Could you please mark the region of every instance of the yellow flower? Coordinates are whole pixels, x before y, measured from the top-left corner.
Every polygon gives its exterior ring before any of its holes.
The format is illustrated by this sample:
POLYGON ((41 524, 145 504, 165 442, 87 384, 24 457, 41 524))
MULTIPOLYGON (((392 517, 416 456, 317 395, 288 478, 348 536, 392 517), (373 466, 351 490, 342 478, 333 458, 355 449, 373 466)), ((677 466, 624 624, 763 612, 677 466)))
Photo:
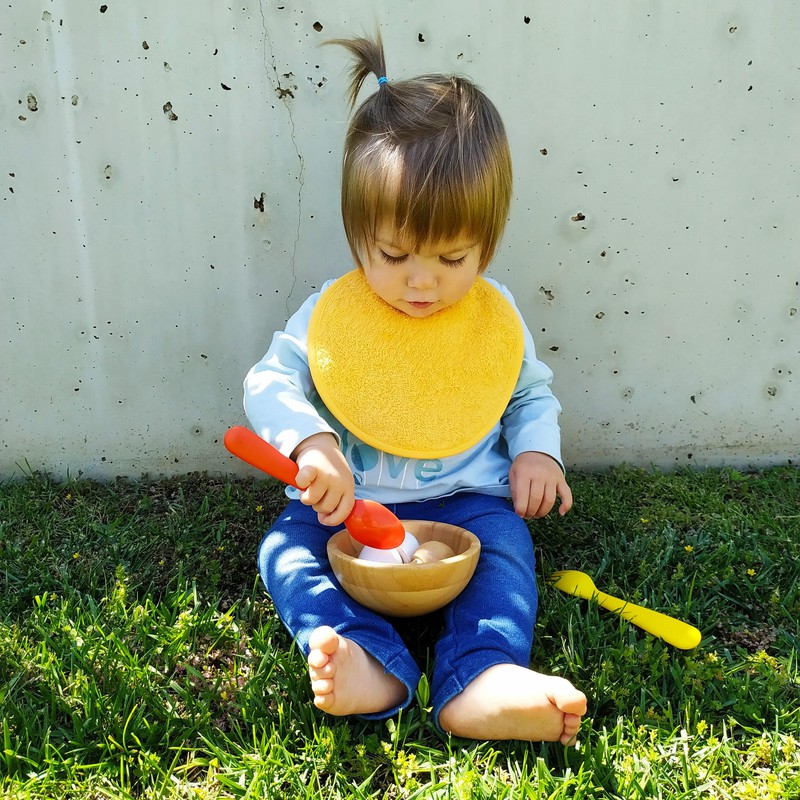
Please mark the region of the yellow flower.
POLYGON ((76 560, 80 558, 80 554, 79 552, 75 552, 72 557, 76 560))
POLYGON ((752 568, 749 568, 747 571, 747 575, 751 577, 755 576, 757 571, 752 568))
POLYGON ((641 522, 644 524, 648 524, 649 523, 649 519, 645 518, 641 518, 641 522))
POLYGON ((263 506, 261 505, 257 505, 256 508, 256 512, 258 512, 259 513, 263 511, 263 506))
POLYGON ((694 552, 693 551, 694 549, 692 545, 686 545, 684 548, 684 550, 688 553, 694 552))

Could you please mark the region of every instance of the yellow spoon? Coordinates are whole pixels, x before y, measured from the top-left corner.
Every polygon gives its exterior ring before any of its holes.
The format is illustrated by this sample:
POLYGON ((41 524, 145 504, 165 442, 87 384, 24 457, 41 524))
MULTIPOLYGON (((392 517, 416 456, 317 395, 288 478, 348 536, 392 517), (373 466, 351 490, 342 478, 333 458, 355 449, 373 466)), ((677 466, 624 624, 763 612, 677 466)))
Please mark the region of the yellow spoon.
POLYGON ((633 624, 674 646, 681 649, 692 649, 698 645, 701 639, 701 633, 697 628, 659 612, 639 606, 609 595, 598 590, 589 575, 575 570, 555 571, 550 577, 550 582, 564 592, 589 600, 594 600, 602 607, 618 614, 633 624))

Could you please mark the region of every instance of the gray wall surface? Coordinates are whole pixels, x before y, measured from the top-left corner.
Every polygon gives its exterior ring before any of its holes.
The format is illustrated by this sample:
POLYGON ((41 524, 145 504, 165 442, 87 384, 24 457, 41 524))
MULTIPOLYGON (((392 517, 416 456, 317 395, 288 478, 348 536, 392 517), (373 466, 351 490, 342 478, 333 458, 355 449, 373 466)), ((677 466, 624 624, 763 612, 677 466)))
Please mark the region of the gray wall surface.
POLYGON ((798 245, 800 121, 800 6, 791 0, 764 3, 667 1, 402 2, 146 0, 14 0, 2 10, 0 45, 0 479, 35 471, 102 477, 245 471, 220 446, 226 427, 243 422, 240 380, 267 349, 272 334, 316 286, 352 268, 337 207, 341 148, 347 121, 345 53, 321 42, 382 26, 390 79, 431 71, 464 73, 484 88, 502 111, 511 138, 516 184, 509 227, 489 274, 511 287, 536 339, 539 355, 555 370, 554 388, 563 405, 564 456, 570 468, 599 468, 613 463, 759 466, 796 460, 800 447, 800 249, 798 245))

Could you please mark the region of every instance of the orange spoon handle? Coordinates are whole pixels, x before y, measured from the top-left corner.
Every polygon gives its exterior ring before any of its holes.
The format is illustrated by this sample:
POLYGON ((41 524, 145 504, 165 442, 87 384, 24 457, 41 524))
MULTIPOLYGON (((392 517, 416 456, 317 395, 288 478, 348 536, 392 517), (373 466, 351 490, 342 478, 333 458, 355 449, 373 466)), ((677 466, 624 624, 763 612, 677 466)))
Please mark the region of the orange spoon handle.
POLYGON ((248 429, 241 426, 233 426, 226 432, 223 440, 226 448, 231 453, 252 466, 265 472, 282 482, 297 488, 295 481, 299 469, 296 462, 285 456, 276 448, 248 429))
MULTIPOLYGON (((296 463, 249 429, 239 426, 234 426, 225 433, 223 440, 226 449, 234 455, 254 467, 289 485, 299 488, 295 482, 299 469, 296 463)), ((404 540, 405 532, 403 525, 389 509, 376 502, 368 500, 356 500, 353 509, 344 523, 351 535, 362 544, 382 549, 397 548, 404 540)))

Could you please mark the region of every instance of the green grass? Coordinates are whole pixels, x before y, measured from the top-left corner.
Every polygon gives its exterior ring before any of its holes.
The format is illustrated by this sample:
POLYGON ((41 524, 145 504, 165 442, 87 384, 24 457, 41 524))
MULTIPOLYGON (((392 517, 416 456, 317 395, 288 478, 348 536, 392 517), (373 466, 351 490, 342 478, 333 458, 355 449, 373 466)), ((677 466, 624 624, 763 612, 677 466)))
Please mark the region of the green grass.
POLYGON ((694 652, 677 651, 590 603, 569 597, 540 580, 541 607, 533 656, 535 668, 565 675, 586 691, 591 701, 578 750, 549 744, 471 742, 442 735, 431 725, 424 682, 418 701, 398 719, 376 724, 327 718, 312 708, 301 655, 293 648, 257 578, 253 559, 262 533, 283 503, 282 489, 271 482, 231 481, 192 476, 179 480, 100 484, 77 480, 57 484, 37 475, 20 484, 0 486, 0 789, 4 798, 116 798, 700 798, 800 798, 800 679, 797 668, 800 607, 800 469, 787 467, 746 474, 727 469, 668 474, 619 467, 599 475, 572 475, 577 507, 565 518, 533 523, 541 578, 560 568, 584 569, 606 591, 685 619, 701 628, 704 640, 694 652))

